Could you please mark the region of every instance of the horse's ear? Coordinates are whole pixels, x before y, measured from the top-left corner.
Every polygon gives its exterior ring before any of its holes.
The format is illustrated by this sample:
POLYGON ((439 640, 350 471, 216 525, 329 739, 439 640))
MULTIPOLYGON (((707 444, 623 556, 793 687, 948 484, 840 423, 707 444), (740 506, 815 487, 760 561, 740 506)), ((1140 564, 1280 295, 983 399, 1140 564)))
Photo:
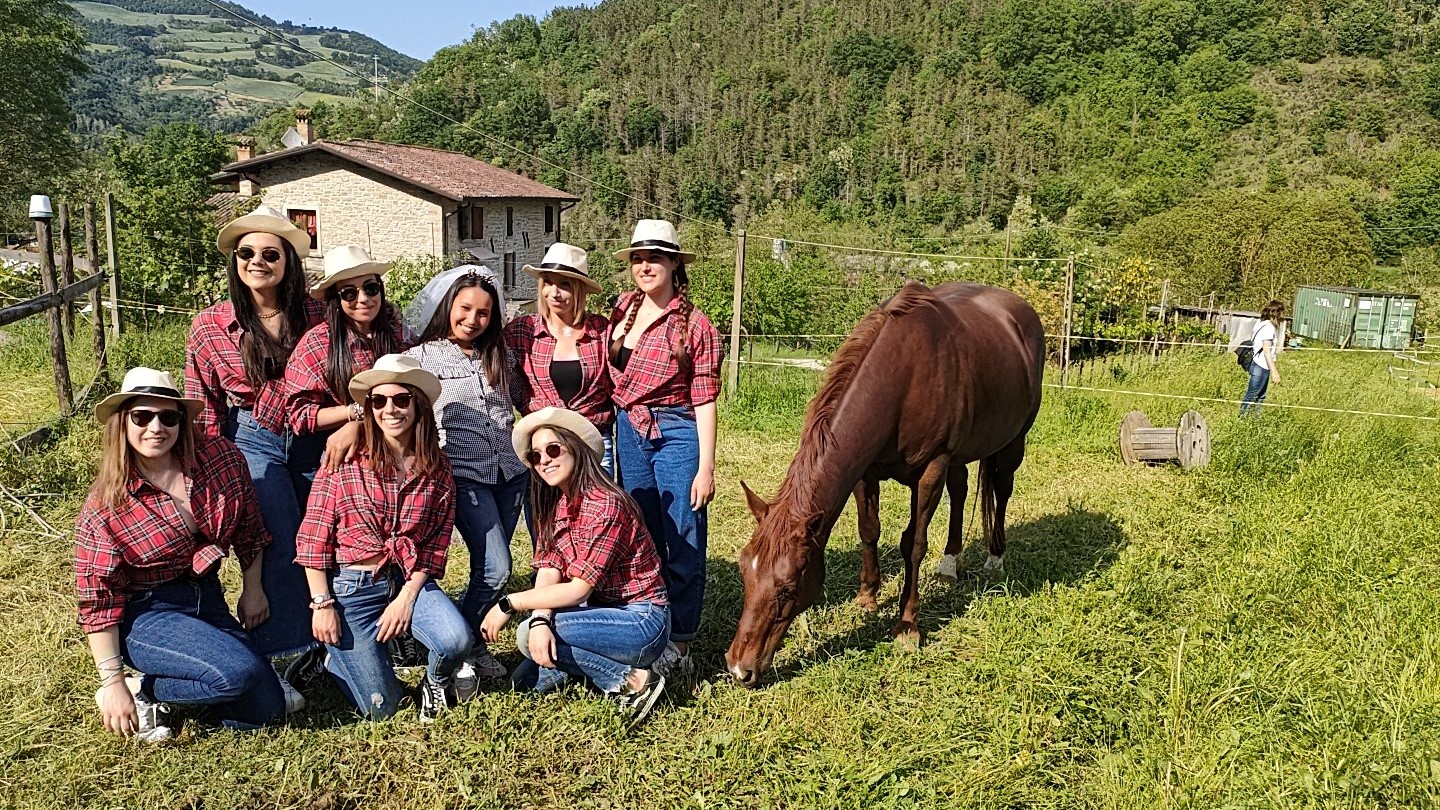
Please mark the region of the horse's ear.
POLYGON ((742 479, 741 485, 745 495, 749 509, 755 518, 757 523, 763 521, 769 510, 772 506, 751 490, 742 479))

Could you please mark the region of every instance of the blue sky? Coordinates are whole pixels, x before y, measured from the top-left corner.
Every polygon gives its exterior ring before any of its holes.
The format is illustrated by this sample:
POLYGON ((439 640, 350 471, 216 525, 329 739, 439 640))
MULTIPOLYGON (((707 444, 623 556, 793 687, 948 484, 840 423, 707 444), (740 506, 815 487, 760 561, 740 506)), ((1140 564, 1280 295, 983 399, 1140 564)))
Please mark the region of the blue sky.
POLYGON ((474 28, 486 28, 494 21, 508 19, 518 14, 530 14, 541 20, 550 9, 562 5, 594 5, 574 0, 563 3, 552 0, 511 0, 504 2, 489 0, 355 0, 308 0, 298 3, 293 0, 237 0, 241 5, 277 20, 289 20, 297 24, 337 27, 366 34, 397 50, 420 59, 429 59, 437 49, 469 40, 474 28))

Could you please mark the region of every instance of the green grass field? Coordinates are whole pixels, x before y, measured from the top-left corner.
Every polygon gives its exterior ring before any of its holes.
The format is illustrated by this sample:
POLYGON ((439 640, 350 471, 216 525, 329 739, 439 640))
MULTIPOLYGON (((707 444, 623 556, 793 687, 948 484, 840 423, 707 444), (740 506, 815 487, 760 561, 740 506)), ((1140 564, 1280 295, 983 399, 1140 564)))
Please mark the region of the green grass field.
MULTIPOLYGON (((1155 425, 1175 425, 1187 402, 1048 389, 1011 505, 1005 574, 989 581, 975 577, 982 549, 968 549, 969 574, 956 586, 929 578, 946 530, 942 505, 922 588, 924 645, 914 652, 889 643, 900 569, 896 541, 907 512, 903 490, 889 484, 882 497, 884 589, 878 614, 854 606, 859 565, 852 511, 847 508, 828 549, 825 594, 796 624, 767 687, 747 692, 717 673, 740 607, 735 555, 753 528, 738 483, 773 493, 794 451, 803 406, 819 382, 815 372, 747 366, 741 391, 722 405, 716 501, 711 510, 710 587, 698 651, 704 678, 671 691, 648 724, 629 730, 608 706, 578 688, 546 699, 495 691, 425 727, 408 711, 389 723, 358 724, 331 691, 283 728, 245 736, 191 724, 168 748, 140 749, 103 733, 93 704, 94 672, 74 620, 70 538, 50 536, 6 499, 0 559, 0 748, 0 807, 326 808, 371 807, 735 807, 1354 808, 1431 806, 1440 795, 1440 564, 1436 498, 1440 448, 1433 422, 1271 410, 1242 423, 1229 405, 1198 404, 1210 423, 1215 461, 1200 471, 1123 466, 1114 443, 1123 412, 1142 407, 1155 425)), ((1376 356, 1297 352, 1286 355, 1273 401, 1439 416, 1435 401, 1390 382, 1376 356)), ((98 447, 97 431, 81 419, 44 455, 0 458, 0 482, 60 530, 72 521, 98 447)), ((1229 355, 1199 353, 1092 368, 1084 384, 1236 399, 1245 382, 1229 355)), ((179 368, 182 327, 171 326, 116 349, 123 361, 179 368)), ((7 379, 49 378, 34 334, 0 344, 7 379)), ((445 586, 453 592, 464 579, 464 549, 458 545, 445 586)), ((47 393, 42 385, 21 408, 36 413, 47 393)))

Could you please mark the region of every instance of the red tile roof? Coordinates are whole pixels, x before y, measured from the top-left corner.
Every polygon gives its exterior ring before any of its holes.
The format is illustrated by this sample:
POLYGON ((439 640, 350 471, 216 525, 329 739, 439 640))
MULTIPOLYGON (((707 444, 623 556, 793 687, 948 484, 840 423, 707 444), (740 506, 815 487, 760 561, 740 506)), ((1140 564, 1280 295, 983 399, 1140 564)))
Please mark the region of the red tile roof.
POLYGON ((566 201, 578 200, 574 196, 463 154, 432 148, 364 140, 337 142, 320 141, 304 146, 281 150, 227 165, 210 179, 217 182, 232 180, 239 174, 253 171, 274 162, 296 158, 315 152, 324 152, 456 201, 468 198, 543 198, 566 201))

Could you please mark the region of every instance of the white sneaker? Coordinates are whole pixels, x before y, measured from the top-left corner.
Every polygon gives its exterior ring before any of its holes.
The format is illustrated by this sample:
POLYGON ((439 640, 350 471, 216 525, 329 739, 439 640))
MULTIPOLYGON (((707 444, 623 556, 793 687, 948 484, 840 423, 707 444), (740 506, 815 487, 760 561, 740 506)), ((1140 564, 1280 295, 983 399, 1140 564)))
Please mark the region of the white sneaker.
POLYGON ((303 710, 306 705, 306 701, 303 695, 287 680, 283 677, 278 677, 279 683, 284 694, 286 715, 294 714, 303 710))
MULTIPOLYGON (((154 744, 163 742, 173 737, 173 730, 168 724, 172 709, 165 703, 152 701, 143 695, 141 688, 141 679, 137 677, 126 677, 125 682, 133 697, 139 726, 138 730, 131 738, 142 744, 154 744)), ((101 702, 103 687, 96 692, 96 705, 104 709, 101 702)))
POLYGON ((677 646, 672 642, 667 643, 659 658, 648 667, 654 672, 668 678, 673 678, 677 676, 686 677, 693 675, 695 671, 694 661, 689 652, 681 654, 677 646))

